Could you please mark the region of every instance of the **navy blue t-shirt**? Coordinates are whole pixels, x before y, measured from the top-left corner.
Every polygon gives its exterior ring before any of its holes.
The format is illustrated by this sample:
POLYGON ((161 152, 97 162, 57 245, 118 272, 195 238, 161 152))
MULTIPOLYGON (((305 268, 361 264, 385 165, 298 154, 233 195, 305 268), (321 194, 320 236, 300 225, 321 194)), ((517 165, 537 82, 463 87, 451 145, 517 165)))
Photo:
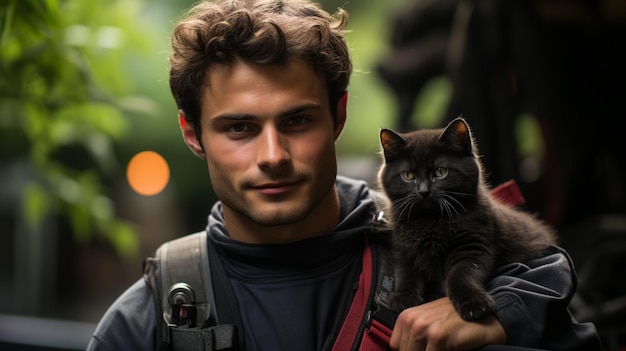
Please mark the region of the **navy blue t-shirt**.
MULTIPOLYGON (((245 332, 245 350, 319 350, 327 341, 338 317, 345 315, 349 306, 347 297, 353 297, 360 269, 363 238, 352 235, 340 240, 333 236, 308 240, 295 246, 303 246, 295 252, 282 245, 269 248, 248 247, 237 251, 238 258, 234 261, 230 255, 225 255, 224 266, 237 299, 245 332), (263 257, 269 253, 270 257, 263 257)), ((229 249, 235 249, 240 245, 235 245, 229 249)))

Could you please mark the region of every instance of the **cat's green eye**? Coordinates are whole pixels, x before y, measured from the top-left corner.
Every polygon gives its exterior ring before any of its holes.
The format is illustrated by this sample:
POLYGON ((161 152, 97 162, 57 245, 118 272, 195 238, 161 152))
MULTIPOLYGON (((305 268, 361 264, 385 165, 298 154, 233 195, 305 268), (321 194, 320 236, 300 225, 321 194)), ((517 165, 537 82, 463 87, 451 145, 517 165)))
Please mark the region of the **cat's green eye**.
POLYGON ((447 176, 448 173, 448 169, 444 167, 437 167, 433 173, 434 178, 439 179, 441 179, 447 176))
POLYGON ((401 174, 402 179, 406 181, 411 181, 415 179, 415 173, 411 171, 403 171, 401 174))

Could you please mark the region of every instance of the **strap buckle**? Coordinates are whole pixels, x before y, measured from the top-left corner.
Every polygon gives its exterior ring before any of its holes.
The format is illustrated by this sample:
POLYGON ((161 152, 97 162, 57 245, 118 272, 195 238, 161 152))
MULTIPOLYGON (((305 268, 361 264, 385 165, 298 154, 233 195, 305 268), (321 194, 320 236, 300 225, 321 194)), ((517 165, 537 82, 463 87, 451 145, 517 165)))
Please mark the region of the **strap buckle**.
POLYGON ((366 326, 369 330, 372 320, 376 320, 377 321, 390 330, 393 330, 398 314, 396 311, 392 310, 385 306, 379 303, 375 303, 375 308, 373 311, 369 311, 367 317, 366 326))

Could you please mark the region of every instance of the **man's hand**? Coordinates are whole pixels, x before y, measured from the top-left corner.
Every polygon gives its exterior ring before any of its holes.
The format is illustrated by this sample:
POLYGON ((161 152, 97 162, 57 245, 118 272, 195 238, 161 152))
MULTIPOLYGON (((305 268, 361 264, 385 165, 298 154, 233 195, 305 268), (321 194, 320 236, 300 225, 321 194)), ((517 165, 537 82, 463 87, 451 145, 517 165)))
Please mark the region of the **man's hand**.
POLYGON ((410 351, 416 350, 420 351, 471 350, 489 344, 503 344, 507 341, 505 331, 495 316, 490 316, 479 322, 468 322, 462 319, 454 308, 449 298, 445 297, 425 304, 408 308, 400 313, 394 327, 390 341, 391 350, 410 351))

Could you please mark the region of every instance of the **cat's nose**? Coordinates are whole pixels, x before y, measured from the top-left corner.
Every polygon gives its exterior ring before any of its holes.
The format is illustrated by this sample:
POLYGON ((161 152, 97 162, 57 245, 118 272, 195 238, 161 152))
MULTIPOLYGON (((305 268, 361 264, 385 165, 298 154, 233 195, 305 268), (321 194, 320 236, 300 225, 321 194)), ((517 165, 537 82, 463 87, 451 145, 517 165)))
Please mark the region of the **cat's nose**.
POLYGON ((430 184, 429 184, 426 182, 421 182, 417 184, 417 190, 420 195, 424 198, 427 198, 430 194, 431 193, 431 189, 430 184))

